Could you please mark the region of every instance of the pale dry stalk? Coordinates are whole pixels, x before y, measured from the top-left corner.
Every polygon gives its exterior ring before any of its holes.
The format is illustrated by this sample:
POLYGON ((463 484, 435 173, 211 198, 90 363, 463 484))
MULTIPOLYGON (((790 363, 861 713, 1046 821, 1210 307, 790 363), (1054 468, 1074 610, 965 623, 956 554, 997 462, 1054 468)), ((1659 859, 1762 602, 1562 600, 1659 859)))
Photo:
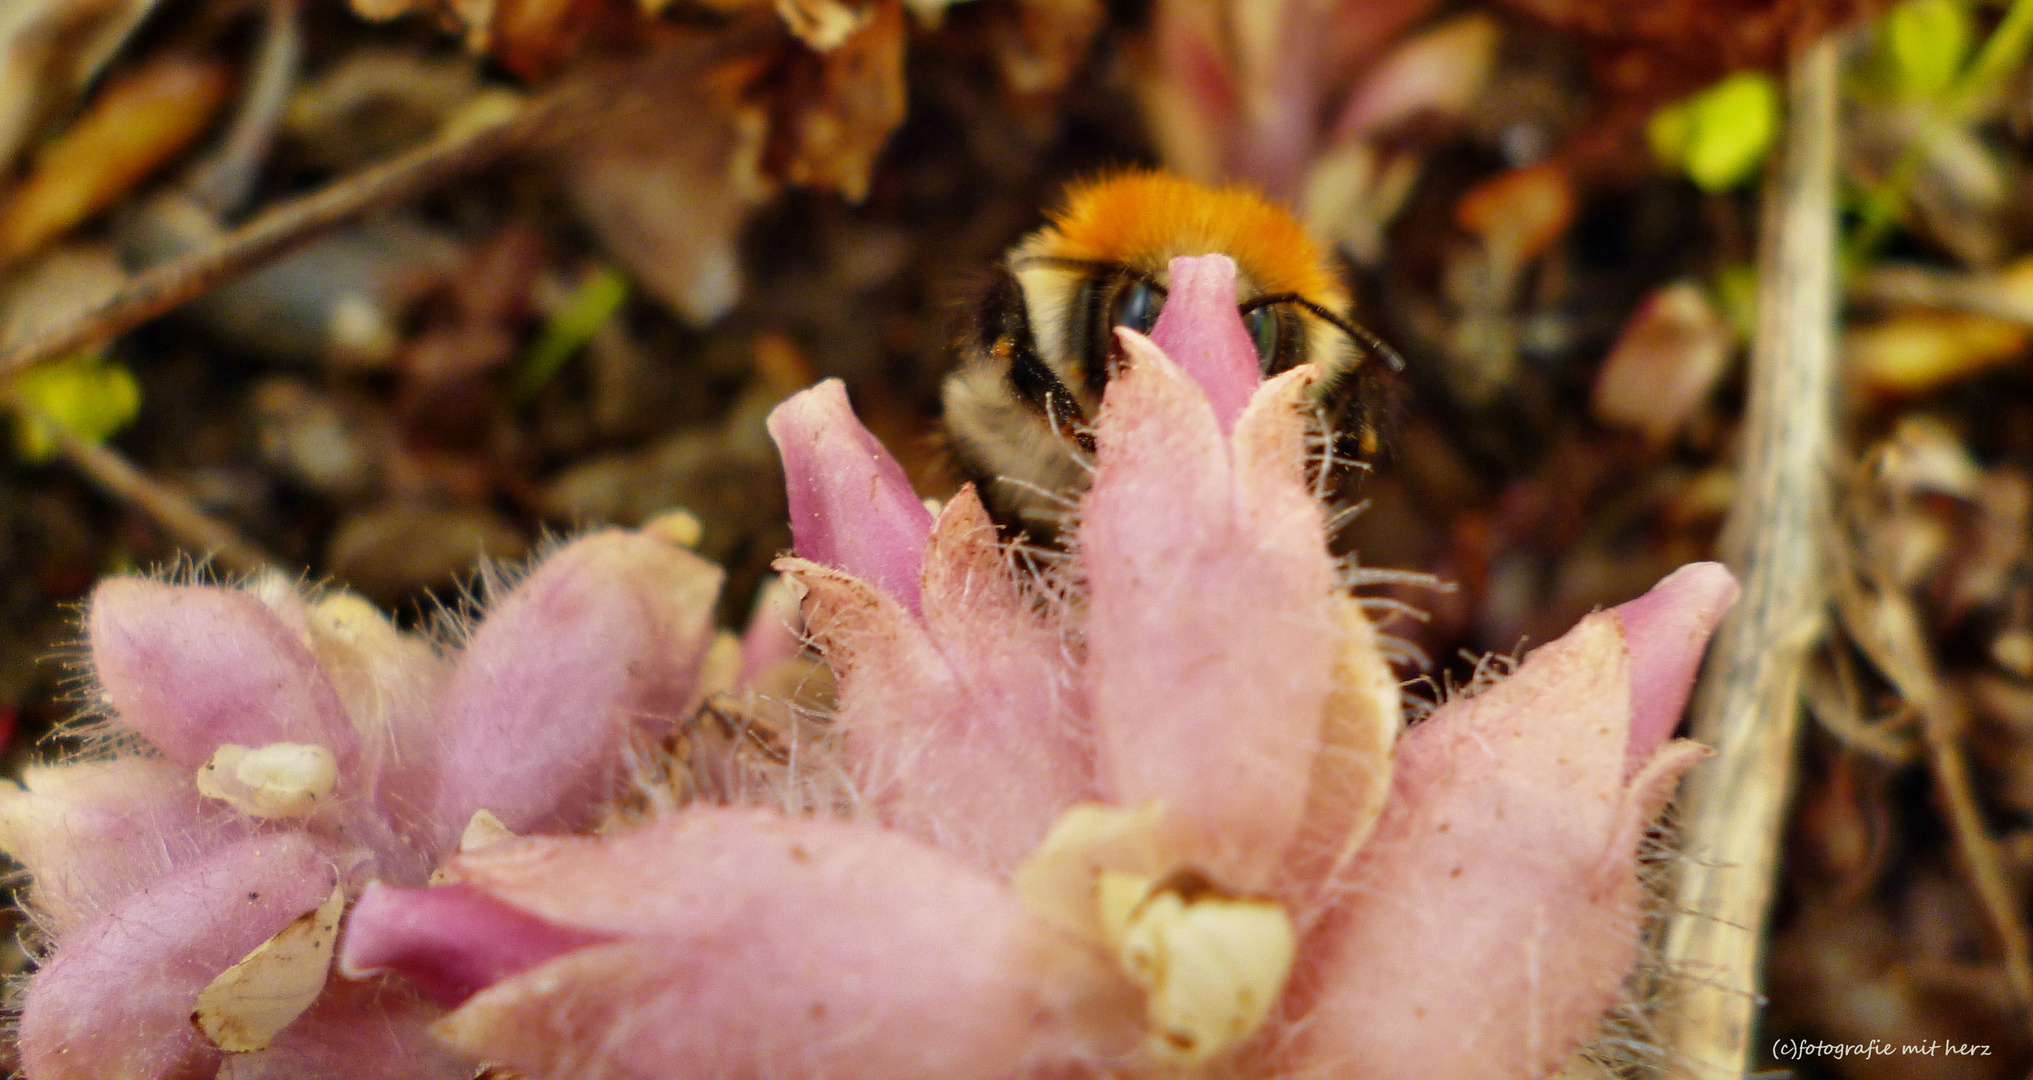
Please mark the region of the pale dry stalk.
POLYGON ((1787 130, 1765 192, 1757 329, 1751 362, 1738 491, 1721 544, 1722 554, 1743 584, 1742 597, 1718 634, 1694 702, 1692 736, 1718 752, 1690 773, 1682 790, 1681 839, 1687 855, 1674 888, 1673 914, 1662 928, 1658 1026, 1665 1062, 1702 1079, 1742 1076, 1750 1062, 1758 1009, 1765 932, 1790 792, 1805 663, 1823 628, 1827 601, 1826 546, 1832 525, 1831 489, 1835 452, 1836 185, 1839 45, 1830 37, 1796 55, 1788 80, 1787 130))

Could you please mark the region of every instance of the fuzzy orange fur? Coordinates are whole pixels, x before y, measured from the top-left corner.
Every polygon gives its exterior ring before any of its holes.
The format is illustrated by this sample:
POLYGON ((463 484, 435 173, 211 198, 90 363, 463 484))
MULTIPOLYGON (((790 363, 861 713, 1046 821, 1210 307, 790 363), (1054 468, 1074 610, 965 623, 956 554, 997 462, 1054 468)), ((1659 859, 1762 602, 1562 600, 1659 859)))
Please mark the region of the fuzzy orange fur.
POLYGON ((1105 175, 1070 187, 1064 206, 1051 215, 1052 226, 1027 239, 1017 254, 1122 263, 1149 269, 1162 269, 1173 256, 1223 253, 1234 259, 1242 273, 1263 293, 1293 293, 1338 311, 1346 307, 1347 297, 1324 252, 1287 209, 1242 186, 1209 187, 1173 175, 1151 171, 1128 171, 1105 175))

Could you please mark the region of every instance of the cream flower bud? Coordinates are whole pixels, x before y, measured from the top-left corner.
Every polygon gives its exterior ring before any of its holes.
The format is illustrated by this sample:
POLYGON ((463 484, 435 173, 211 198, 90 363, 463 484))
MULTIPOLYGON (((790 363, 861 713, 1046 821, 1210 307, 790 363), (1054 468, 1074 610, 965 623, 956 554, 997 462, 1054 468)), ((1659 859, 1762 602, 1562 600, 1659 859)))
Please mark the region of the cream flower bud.
POLYGON ((233 744, 221 745, 210 760, 197 771, 197 788, 202 795, 223 801, 243 813, 263 820, 307 818, 329 797, 337 781, 337 761, 330 750, 314 744, 276 743, 254 748, 233 744))
POLYGON ((1157 881, 1109 871, 1101 875, 1098 892, 1102 916, 1125 972, 1146 991, 1149 1054, 1159 1059, 1189 1065, 1207 1061, 1242 1043, 1260 1028, 1282 991, 1296 956, 1297 939, 1291 919, 1280 905, 1270 899, 1226 896, 1201 876, 1187 870, 1157 881))

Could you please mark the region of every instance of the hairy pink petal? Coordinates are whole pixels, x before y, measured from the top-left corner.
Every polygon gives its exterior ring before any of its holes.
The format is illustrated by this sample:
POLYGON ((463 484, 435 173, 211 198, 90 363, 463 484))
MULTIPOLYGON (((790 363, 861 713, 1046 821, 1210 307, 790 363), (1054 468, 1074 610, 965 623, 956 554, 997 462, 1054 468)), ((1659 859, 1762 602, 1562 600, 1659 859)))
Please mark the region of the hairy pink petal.
POLYGON ((207 811, 196 791, 191 771, 154 758, 127 757, 106 761, 57 766, 31 766, 23 772, 24 790, 0 790, 0 847, 33 877, 27 899, 45 929, 60 940, 87 918, 97 914, 161 876, 244 834, 244 826, 230 815, 207 811))
POLYGON ((971 486, 950 499, 932 533, 923 577, 923 620, 913 617, 889 595, 845 574, 791 559, 778 565, 806 583, 811 626, 839 680, 836 721, 846 733, 844 748, 861 799, 882 821, 998 873, 1010 872, 1037 844, 1068 805, 1094 796, 1080 685, 1057 626, 1027 603, 996 541, 995 529, 971 486))
POLYGON ((1399 680, 1380 651, 1377 634, 1355 597, 1344 595, 1335 600, 1339 636, 1332 691, 1325 707, 1301 831, 1289 850, 1275 890, 1306 927, 1325 913, 1335 879, 1361 848, 1378 819, 1389 794, 1393 747, 1403 725, 1399 680))
POLYGON ((1261 380, 1261 364, 1251 338, 1238 315, 1235 263, 1225 255, 1179 256, 1170 262, 1168 293, 1150 338, 1178 366, 1200 385, 1224 434, 1230 431, 1261 380))
POLYGON ((799 557, 846 571, 889 592, 915 614, 918 610, 921 560, 932 517, 913 490, 901 466, 853 414, 842 382, 827 380, 787 399, 768 416, 767 427, 783 459, 795 549, 799 557))
POLYGON ((23 1073, 31 1080, 132 1080, 207 1075, 220 1054, 191 1024, 197 996, 211 981, 297 917, 319 906, 334 888, 335 871, 328 857, 303 833, 287 832, 244 839, 219 850, 131 895, 60 942, 54 956, 31 978, 24 996, 19 1035, 23 1073))
POLYGON ((1032 850, 1066 808, 1095 794, 1084 690, 1056 620, 1038 610, 1021 591, 986 510, 970 485, 950 499, 936 526, 928 551, 923 584, 924 619, 931 637, 968 697, 964 708, 948 731, 938 772, 909 777, 927 803, 943 801, 951 813, 948 829, 967 819, 995 829, 992 837, 963 851, 999 875, 1011 871, 1032 850))
POLYGON ((403 975, 433 1000, 456 1005, 485 987, 575 949, 612 940, 614 936, 556 925, 465 886, 412 889, 371 883, 352 907, 340 961, 341 970, 351 979, 386 970, 403 975))
POLYGON ((556 552, 497 604, 473 636, 452 676, 437 745, 420 751, 433 757, 444 774, 431 817, 440 851, 450 849, 474 812, 486 808, 517 833, 569 829, 589 822, 621 773, 627 741, 634 731, 662 732, 681 718, 692 703, 698 671, 711 640, 713 608, 722 577, 721 569, 689 552, 637 533, 605 532, 585 537, 556 552))
POLYGON ((1622 624, 1631 659, 1631 689, 1633 713, 1627 755, 1627 771, 1635 772, 1678 725, 1702 658, 1706 642, 1738 595, 1738 586, 1732 574, 1721 563, 1707 562, 1686 565, 1665 577, 1642 597, 1611 609, 1622 624))
POLYGON ((1334 574, 1319 511, 1300 480, 1297 409, 1313 373, 1303 368, 1267 383, 1236 423, 1234 462, 1203 393, 1146 339, 1125 333, 1130 363, 1109 386, 1097 429, 1098 459, 1094 482, 1082 509, 1080 550, 1089 583, 1088 672, 1104 793, 1121 806, 1162 799, 1182 850, 1232 888, 1261 888, 1300 826, 1338 639, 1332 604, 1334 574))
POLYGON ((923 809, 908 779, 930 742, 943 743, 949 730, 962 724, 967 694, 919 619, 889 592, 839 569, 794 558, 782 558, 774 566, 806 588, 804 603, 806 626, 825 655, 836 680, 836 721, 847 735, 843 747, 860 799, 882 819, 908 831, 917 831, 923 809))
POLYGON ((140 733, 174 763, 193 769, 207 761, 222 743, 258 746, 280 742, 317 744, 333 752, 345 777, 356 756, 356 740, 340 702, 301 635, 259 599, 242 591, 217 587, 170 585, 138 578, 116 578, 101 583, 93 594, 86 622, 95 675, 122 724, 140 733))
POLYGON ((637 939, 579 950, 480 992, 439 1027, 452 1043, 540 1078, 828 1078, 832 1080, 993 1080, 1042 1064, 1100 1052, 1091 1039, 1133 1033, 1134 994, 1083 949, 1031 917, 1006 887, 960 861, 894 833, 827 820, 792 819, 754 810, 700 808, 607 837, 510 841, 457 859, 452 878, 550 921, 637 939))
MULTIPOLYGON (((1392 796, 1375 831, 1345 875, 1346 899, 1324 944, 1319 1003, 1307 1022, 1298 1065, 1379 1079, 1540 1078, 1555 1069, 1594 1031, 1634 958, 1639 925, 1638 843, 1682 771, 1706 751, 1692 743, 1673 743, 1655 752, 1632 779, 1624 769, 1634 681, 1619 617, 1600 613, 1529 657, 1514 676, 1476 697, 1451 702, 1399 740, 1392 796)), ((1685 658, 1649 648, 1643 663, 1677 665, 1685 658)), ((1699 654, 1702 636, 1676 635, 1679 651, 1699 654)))

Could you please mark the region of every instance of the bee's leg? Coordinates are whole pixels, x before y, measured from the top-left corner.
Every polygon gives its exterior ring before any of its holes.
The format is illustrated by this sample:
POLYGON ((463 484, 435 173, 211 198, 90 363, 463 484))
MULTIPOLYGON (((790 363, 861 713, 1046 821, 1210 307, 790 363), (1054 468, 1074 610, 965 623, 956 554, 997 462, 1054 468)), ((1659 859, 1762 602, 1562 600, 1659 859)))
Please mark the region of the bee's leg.
POLYGON ((1072 506, 1088 480, 1085 458, 1094 449, 1081 403, 1039 353, 1020 285, 1004 267, 979 301, 970 324, 957 343, 962 363, 948 378, 942 392, 946 436, 953 463, 977 491, 1006 540, 1027 537, 1032 544, 1054 545, 1072 506))
POLYGON ((1014 398, 1049 425, 1061 437, 1077 445, 1082 452, 1091 454, 1095 448, 1088 420, 1077 398, 1039 353, 1021 286, 1013 273, 1002 266, 984 296, 976 324, 979 349, 1007 368, 1006 382, 1014 398))
POLYGON ((1337 371, 1314 387, 1315 400, 1333 437, 1330 471, 1336 481, 1343 478, 1359 463, 1374 460, 1390 442, 1388 435, 1403 402, 1404 388, 1401 379, 1382 364, 1368 359, 1337 371))

